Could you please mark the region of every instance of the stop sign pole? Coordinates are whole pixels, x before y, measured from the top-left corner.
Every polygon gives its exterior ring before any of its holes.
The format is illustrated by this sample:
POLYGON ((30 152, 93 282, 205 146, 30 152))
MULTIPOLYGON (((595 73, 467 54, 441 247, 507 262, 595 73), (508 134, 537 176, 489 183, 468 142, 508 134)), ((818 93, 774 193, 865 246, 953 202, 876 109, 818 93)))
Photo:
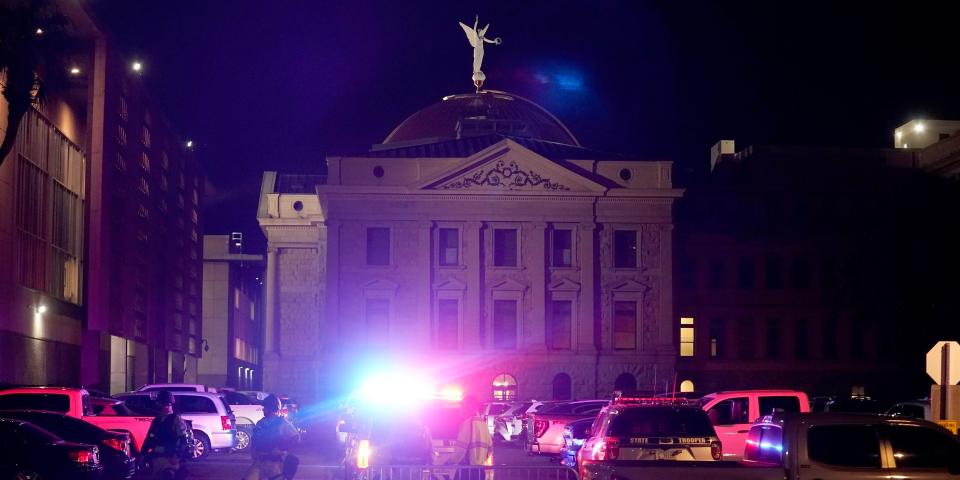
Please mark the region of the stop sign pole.
POLYGON ((949 404, 948 401, 951 382, 950 381, 950 352, 951 342, 945 342, 941 347, 941 374, 940 383, 941 387, 940 391, 941 395, 940 402, 941 402, 940 415, 940 420, 948 420, 947 412, 949 404))

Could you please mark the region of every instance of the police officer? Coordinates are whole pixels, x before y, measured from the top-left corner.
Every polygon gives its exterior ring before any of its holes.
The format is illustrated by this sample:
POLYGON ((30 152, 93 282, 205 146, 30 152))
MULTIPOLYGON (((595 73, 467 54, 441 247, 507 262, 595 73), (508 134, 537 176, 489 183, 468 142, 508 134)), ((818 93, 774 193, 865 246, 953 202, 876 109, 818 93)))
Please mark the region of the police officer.
POLYGON ((291 480, 295 474, 299 461, 296 456, 289 453, 288 449, 299 440, 299 434, 295 427, 284 418, 278 415, 281 408, 281 401, 276 395, 270 394, 263 400, 264 410, 264 418, 257 422, 252 434, 252 449, 253 464, 244 476, 244 480, 271 480, 280 479, 291 480))
POLYGON ((173 413, 174 397, 169 391, 164 390, 157 393, 156 404, 160 412, 151 423, 146 440, 143 445, 142 449, 148 456, 152 463, 151 478, 168 480, 185 478, 187 472, 180 464, 181 457, 189 453, 189 435, 186 424, 179 414, 173 413))
POLYGON ((456 447, 456 456, 461 456, 459 464, 469 466, 482 466, 486 464, 491 453, 493 444, 486 421, 481 417, 482 404, 475 397, 469 396, 462 401, 462 413, 465 418, 461 423, 458 433, 456 447))

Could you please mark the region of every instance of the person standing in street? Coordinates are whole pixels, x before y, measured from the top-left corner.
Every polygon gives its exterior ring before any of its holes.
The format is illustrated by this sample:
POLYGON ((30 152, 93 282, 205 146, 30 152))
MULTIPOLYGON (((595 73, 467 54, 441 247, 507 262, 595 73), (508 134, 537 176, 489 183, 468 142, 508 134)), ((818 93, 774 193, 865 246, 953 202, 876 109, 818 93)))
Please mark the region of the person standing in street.
POLYGON ((253 464, 243 477, 244 480, 292 480, 299 464, 299 459, 288 451, 299 439, 299 434, 295 427, 278 413, 281 408, 281 401, 277 396, 270 394, 263 400, 264 410, 264 418, 257 422, 252 435, 252 454, 253 464))
POLYGON ((180 415, 173 410, 175 400, 173 395, 168 391, 164 390, 157 394, 156 403, 160 412, 151 423, 146 439, 143 445, 142 450, 151 461, 151 479, 173 480, 186 478, 186 469, 181 466, 181 457, 189 453, 189 435, 186 424, 180 415))
MULTIPOLYGON (((461 404, 463 420, 460 425, 457 438, 455 459, 460 458, 459 464, 463 466, 480 467, 487 465, 492 453, 493 442, 486 421, 481 417, 482 405, 475 397, 466 396, 461 404)), ((463 480, 476 480, 483 479, 486 475, 480 475, 478 470, 475 474, 471 468, 471 474, 466 478, 462 475, 457 475, 463 480)))

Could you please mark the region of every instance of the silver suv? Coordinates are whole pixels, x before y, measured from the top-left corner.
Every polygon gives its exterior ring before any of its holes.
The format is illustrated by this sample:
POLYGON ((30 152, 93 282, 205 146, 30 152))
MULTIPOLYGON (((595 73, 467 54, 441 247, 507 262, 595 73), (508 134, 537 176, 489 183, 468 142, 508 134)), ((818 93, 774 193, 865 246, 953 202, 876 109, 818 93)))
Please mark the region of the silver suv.
MULTIPOLYGON (((233 449, 236 444, 236 420, 228 404, 216 393, 186 391, 171 391, 175 398, 174 411, 182 416, 184 420, 191 421, 197 446, 195 456, 199 458, 205 456, 212 451, 233 449)), ((137 410, 155 410, 155 402, 158 391, 119 394, 114 397, 125 401, 131 407, 137 410)))

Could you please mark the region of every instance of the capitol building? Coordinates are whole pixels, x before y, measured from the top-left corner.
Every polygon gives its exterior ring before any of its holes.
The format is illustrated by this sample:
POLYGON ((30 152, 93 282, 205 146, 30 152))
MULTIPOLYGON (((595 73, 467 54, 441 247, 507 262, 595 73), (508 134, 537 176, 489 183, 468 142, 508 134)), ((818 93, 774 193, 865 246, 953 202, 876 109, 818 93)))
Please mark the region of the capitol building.
POLYGON ((329 399, 353 389, 358 378, 375 371, 420 371, 444 384, 454 384, 482 399, 578 399, 605 396, 615 389, 665 390, 674 380, 675 338, 672 283, 672 207, 683 191, 672 187, 670 161, 645 159, 583 147, 572 132, 547 110, 510 92, 484 91, 449 96, 412 114, 377 144, 361 154, 327 157, 325 176, 267 171, 263 176, 257 218, 268 241, 265 301, 264 390, 288 393, 306 401, 329 399))

